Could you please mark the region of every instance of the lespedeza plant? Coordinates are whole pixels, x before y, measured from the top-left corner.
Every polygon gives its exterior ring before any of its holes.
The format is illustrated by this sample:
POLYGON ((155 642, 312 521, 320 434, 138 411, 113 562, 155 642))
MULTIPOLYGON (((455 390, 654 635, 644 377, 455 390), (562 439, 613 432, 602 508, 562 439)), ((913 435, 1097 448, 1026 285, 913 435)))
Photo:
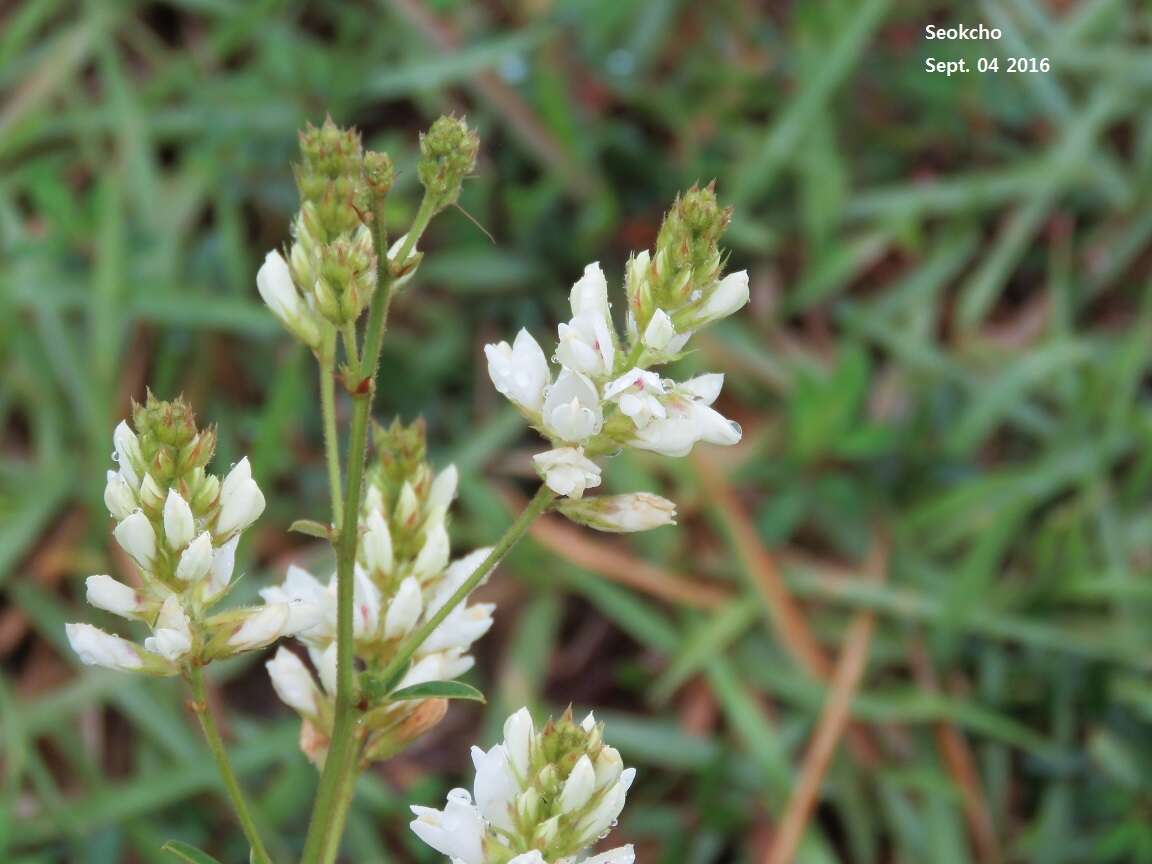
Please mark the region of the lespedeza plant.
MULTIPOLYGON (((266 665, 278 696, 301 717, 300 748, 321 772, 301 861, 328 864, 336 860, 356 776, 372 764, 392 757, 441 720, 451 699, 484 697, 458 678, 475 663, 469 649, 491 626, 495 607, 467 600, 540 515, 550 510, 602 531, 639 531, 675 523, 673 502, 646 492, 595 497, 606 462, 625 447, 681 457, 699 442, 727 445, 740 441, 740 428, 713 409, 724 376, 710 373, 677 383, 657 371, 683 354, 693 333, 742 307, 749 298, 746 272, 726 274, 719 242, 731 215, 710 187, 694 187, 678 198, 662 223, 655 249, 635 253, 626 265, 623 332, 614 323, 607 279, 597 263, 589 264, 570 291, 571 319, 559 325, 552 361, 528 331, 484 349, 492 383, 549 443, 533 460, 542 483, 521 514, 494 544, 453 559, 449 520, 458 478, 454 465, 436 471, 427 461, 424 423, 373 425, 370 414, 390 303, 417 274, 424 255, 417 247, 432 218, 455 203, 476 162, 478 138, 462 119, 441 116, 422 137, 416 174, 425 192, 408 231, 395 240, 386 231, 383 212, 396 175, 389 155, 365 150, 357 133, 328 121, 302 131, 295 175, 301 201, 286 249, 269 252, 256 277, 258 292, 274 315, 316 357, 330 503, 328 518, 298 520, 292 528, 333 546, 335 570, 323 581, 300 566, 290 565, 281 583, 261 589, 262 605, 219 609, 233 581, 237 544, 266 504, 246 458, 219 477, 209 470, 216 431, 199 428, 187 403, 147 397, 113 433, 116 469, 109 472, 105 493, 116 539, 137 566, 135 586, 99 574, 87 580, 90 604, 148 627, 141 643, 81 623, 68 625, 68 638, 83 663, 161 676, 184 676, 193 691, 193 704, 256 862, 271 862, 207 705, 203 668, 212 661, 295 637, 304 652, 281 643, 266 665), (339 391, 350 404, 347 438, 341 447, 336 411, 339 391)), ((473 793, 454 789, 443 811, 415 805, 414 833, 458 864, 632 864, 631 845, 592 855, 592 847, 614 826, 633 778, 591 715, 577 724, 569 711, 537 730, 525 708, 505 723, 505 740, 488 751, 473 748, 476 777, 473 793)))

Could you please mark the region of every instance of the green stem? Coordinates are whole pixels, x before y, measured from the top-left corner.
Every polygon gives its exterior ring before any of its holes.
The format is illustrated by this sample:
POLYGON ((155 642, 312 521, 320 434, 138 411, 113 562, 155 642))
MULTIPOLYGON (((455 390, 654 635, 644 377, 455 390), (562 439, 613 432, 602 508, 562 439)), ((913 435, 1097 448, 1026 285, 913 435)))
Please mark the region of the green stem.
POLYGON ((356 760, 356 716, 353 703, 355 685, 353 616, 354 570, 358 532, 358 514, 364 470, 371 392, 355 394, 349 440, 345 513, 337 543, 337 681, 332 732, 302 858, 304 862, 333 862, 338 850, 347 808, 339 791, 348 774, 353 773, 356 760))
POLYGON ((319 358, 321 401, 323 424, 323 433, 331 502, 332 522, 338 529, 342 524, 343 514, 342 483, 335 406, 335 348, 336 334, 334 328, 329 328, 324 337, 319 358))
MULTIPOLYGON (((337 559, 337 681, 332 732, 301 859, 306 864, 330 864, 337 856, 355 780, 358 758, 355 705, 353 607, 354 602, 353 575, 358 538, 359 512, 367 446, 367 429, 375 387, 374 381, 395 282, 384 245, 383 202, 382 198, 373 202, 379 287, 371 301, 363 353, 358 359, 354 353, 355 334, 344 333, 346 348, 350 343, 348 366, 360 369, 360 381, 349 385, 354 400, 347 456, 347 478, 344 513, 336 545, 337 559)), ((398 252, 397 262, 404 263, 435 212, 425 195, 406 241, 398 252)))
POLYGON ((193 707, 222 779, 233 809, 251 848, 253 861, 259 864, 271 864, 271 860, 260 837, 248 804, 227 755, 225 747, 208 704, 202 668, 194 665, 189 674, 189 679, 193 693, 193 707))
POLYGON ((436 613, 408 636, 398 648, 393 658, 379 674, 381 680, 392 680, 431 634, 459 604, 465 601, 469 595, 483 580, 515 544, 522 538, 536 518, 543 514, 557 497, 548 487, 542 484, 533 498, 496 544, 490 553, 464 583, 459 587, 436 613))

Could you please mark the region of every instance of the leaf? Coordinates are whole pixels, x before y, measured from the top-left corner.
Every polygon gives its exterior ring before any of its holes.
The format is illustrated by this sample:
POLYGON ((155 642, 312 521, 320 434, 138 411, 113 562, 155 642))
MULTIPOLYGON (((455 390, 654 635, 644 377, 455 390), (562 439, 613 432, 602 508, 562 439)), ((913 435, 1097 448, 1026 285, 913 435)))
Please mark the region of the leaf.
POLYGON ((162 851, 166 851, 189 864, 221 864, 218 860, 193 846, 180 841, 170 840, 162 846, 162 851))
POLYGON ((485 697, 479 690, 467 684, 457 681, 431 681, 410 686, 394 692, 389 695, 389 699, 393 701, 402 701, 435 698, 462 699, 485 702, 485 697))
POLYGON ((330 526, 315 520, 300 519, 293 522, 289 527, 289 531, 303 534, 317 538, 327 540, 331 539, 330 526))

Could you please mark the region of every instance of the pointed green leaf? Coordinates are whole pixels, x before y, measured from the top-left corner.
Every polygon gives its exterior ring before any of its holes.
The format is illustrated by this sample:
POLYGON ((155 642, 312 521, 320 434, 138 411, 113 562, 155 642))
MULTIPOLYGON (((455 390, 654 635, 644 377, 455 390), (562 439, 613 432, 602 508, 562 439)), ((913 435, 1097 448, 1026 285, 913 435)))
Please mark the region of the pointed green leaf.
POLYGON ((289 527, 289 531, 303 534, 317 538, 326 540, 331 539, 330 526, 314 520, 301 519, 293 522, 289 527))
POLYGON ((394 692, 389 695, 389 699, 393 701, 401 701, 427 699, 431 698, 464 699, 482 702, 486 701, 484 695, 474 687, 459 681, 432 681, 410 686, 394 692))

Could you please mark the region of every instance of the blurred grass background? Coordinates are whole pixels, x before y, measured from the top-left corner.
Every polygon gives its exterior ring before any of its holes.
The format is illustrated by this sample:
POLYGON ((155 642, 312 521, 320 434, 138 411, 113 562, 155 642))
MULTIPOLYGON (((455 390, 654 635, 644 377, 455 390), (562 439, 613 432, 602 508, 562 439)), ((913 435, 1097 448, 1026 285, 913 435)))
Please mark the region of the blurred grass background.
MULTIPOLYGON (((728 372, 723 409, 745 425, 741 447, 677 461, 625 455, 605 475, 612 490, 655 489, 680 502, 681 527, 622 541, 551 523, 522 546, 485 591, 501 605, 473 678, 491 695, 485 710, 455 704, 444 724, 413 752, 364 780, 348 833, 348 861, 435 861, 406 829, 408 802, 439 803, 448 786, 470 780, 469 743, 491 743, 510 708, 595 707, 639 777, 617 833, 649 863, 764 862, 794 791, 817 782, 799 859, 806 862, 1152 862, 1152 559, 1149 251, 1152 246, 1152 8, 1138 0, 1006 0, 983 2, 681 0, 485 3, 442 0, 336 3, 23 0, 0 11, 0 743, 0 860, 15 862, 154 862, 170 836, 203 846, 225 862, 247 860, 178 685, 80 669, 63 642, 63 623, 97 614, 83 605, 83 577, 97 571, 128 577, 100 499, 113 425, 148 385, 165 397, 183 391, 220 430, 219 464, 250 453, 270 506, 244 548, 247 596, 312 550, 284 533, 293 518, 323 515, 325 492, 312 366, 258 303, 253 276, 264 251, 284 242, 296 199, 290 169, 297 127, 328 112, 395 156, 402 173, 391 218, 402 228, 415 207, 415 135, 442 111, 464 112, 482 133, 482 163, 462 202, 496 242, 453 211, 434 223, 418 285, 397 303, 385 353, 377 417, 426 415, 438 461, 457 461, 464 481, 453 534, 458 552, 493 540, 508 521, 537 443, 489 386, 480 347, 525 325, 542 335, 563 316, 568 285, 595 258, 618 283, 628 251, 648 245, 675 191, 710 177, 737 212, 729 237, 733 265, 752 271, 752 306, 704 338, 684 367, 728 372), (834 691, 852 722, 823 773, 805 754, 834 691), (923 26, 985 23, 1004 30, 1000 43, 926 43, 923 26), (926 75, 924 57, 999 57, 1000 74, 926 75), (1007 56, 1050 57, 1051 74, 1007 74, 1007 56), (867 660, 857 692, 845 669, 867 660)), ((314 774, 295 748, 296 722, 274 699, 260 664, 214 669, 236 762, 282 855, 300 842, 314 774)))

